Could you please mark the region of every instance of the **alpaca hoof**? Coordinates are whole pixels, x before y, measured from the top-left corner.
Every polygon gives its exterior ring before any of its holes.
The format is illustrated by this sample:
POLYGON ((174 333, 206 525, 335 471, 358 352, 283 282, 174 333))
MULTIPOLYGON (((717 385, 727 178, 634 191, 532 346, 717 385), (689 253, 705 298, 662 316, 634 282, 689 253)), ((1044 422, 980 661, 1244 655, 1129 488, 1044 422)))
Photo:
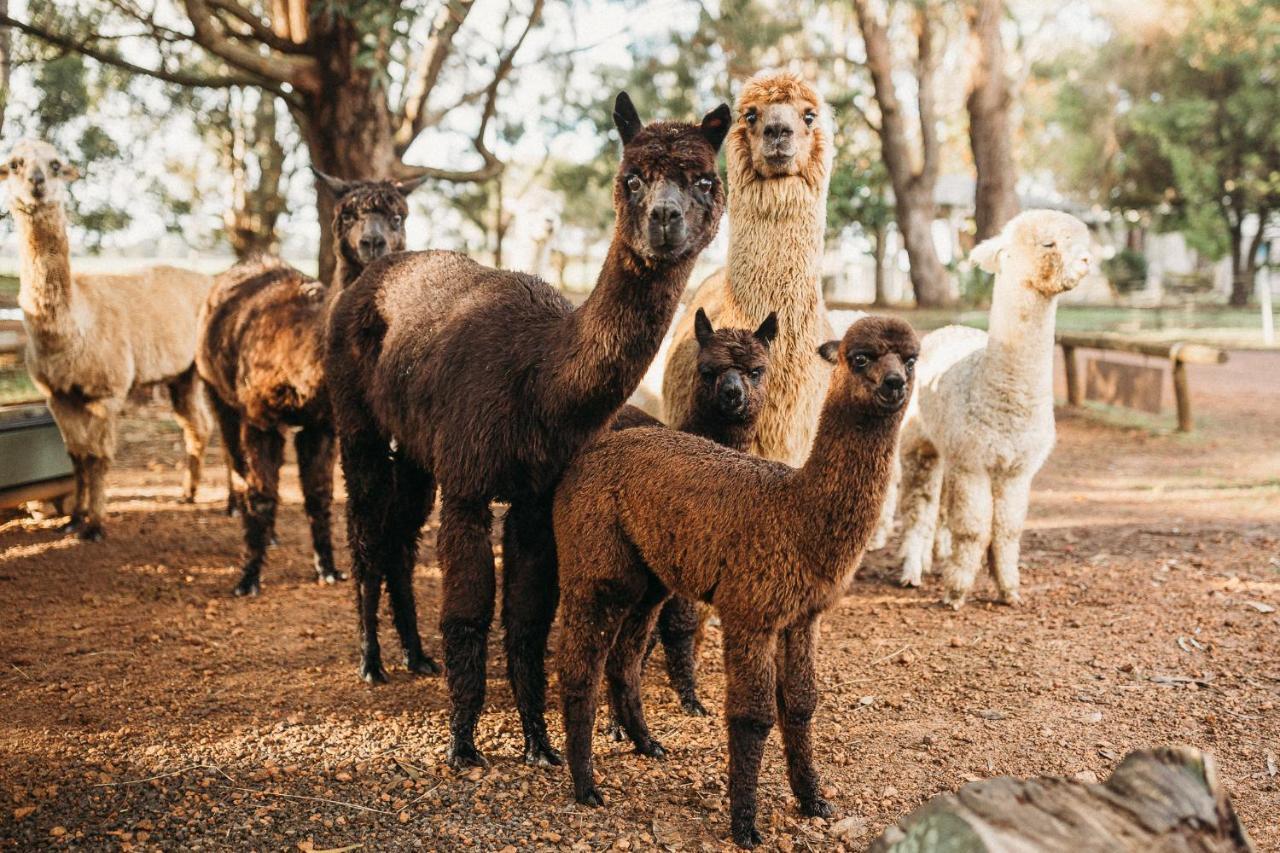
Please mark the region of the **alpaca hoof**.
POLYGON ((459 770, 476 767, 487 768, 490 764, 472 743, 461 743, 455 740, 449 750, 447 759, 450 766, 455 770, 459 770))
POLYGON ((899 581, 900 586, 904 587, 917 588, 921 586, 921 577, 918 575, 909 575, 904 573, 899 581))
POLYGON ((224 514, 229 518, 238 518, 242 514, 238 503, 229 500, 224 509, 224 514))
POLYGON ((317 584, 324 586, 332 586, 339 582, 347 580, 348 576, 346 573, 331 569, 327 571, 321 571, 317 573, 317 584))
POLYGON ((681 699, 681 707, 686 716, 701 717, 705 717, 709 715, 708 711, 700 702, 696 697, 686 697, 681 699))
POLYGON ((667 756, 665 750, 659 742, 654 739, 649 738, 647 742, 643 744, 637 744, 635 748, 635 752, 640 755, 660 760, 664 760, 667 756))
POLYGON ((377 661, 371 661, 365 660, 361 665, 359 671, 360 678, 371 686, 388 683, 388 677, 381 663, 377 661))
POLYGON ((105 537, 105 533, 101 525, 86 523, 76 530, 75 534, 79 540, 87 542, 101 542, 105 537))
POLYGON ((605 733, 606 737, 613 743, 622 743, 626 738, 625 732, 619 723, 613 722, 606 728, 605 733))
POLYGON ((733 841, 741 848, 752 849, 759 845, 763 840, 763 838, 752 822, 752 824, 744 826, 735 826, 732 830, 733 841))
POLYGON ((181 504, 188 505, 196 503, 196 497, 194 493, 185 494, 180 497, 178 502, 181 504))
POLYGON ((835 811, 831 803, 820 796, 816 795, 809 798, 802 799, 799 804, 801 813, 805 816, 810 817, 818 817, 827 818, 832 816, 835 811))
POLYGON ((404 660, 406 668, 414 674, 431 676, 440 674, 444 669, 432 658, 419 651, 415 654, 406 654, 404 660))
POLYGON ((536 738, 526 738, 523 760, 525 764, 530 766, 547 767, 562 766, 563 758, 559 752, 550 746, 545 736, 536 738))
POLYGON ((604 799, 596 787, 593 785, 580 792, 575 792, 575 799, 580 804, 596 808, 604 807, 604 799))
POLYGON ((72 517, 68 522, 59 528, 59 533, 66 536, 77 535, 84 526, 83 519, 72 517))
POLYGON ((257 597, 260 593, 260 580, 256 577, 252 578, 242 578, 233 590, 233 595, 237 597, 257 597))
POLYGON ((1000 599, 1003 604, 1012 607, 1020 607, 1023 603, 1022 597, 1018 591, 1009 591, 1011 592, 1002 593, 1000 599))
POLYGON ((966 597, 966 593, 962 591, 952 590, 949 589, 944 593, 943 604, 957 611, 963 607, 966 597))

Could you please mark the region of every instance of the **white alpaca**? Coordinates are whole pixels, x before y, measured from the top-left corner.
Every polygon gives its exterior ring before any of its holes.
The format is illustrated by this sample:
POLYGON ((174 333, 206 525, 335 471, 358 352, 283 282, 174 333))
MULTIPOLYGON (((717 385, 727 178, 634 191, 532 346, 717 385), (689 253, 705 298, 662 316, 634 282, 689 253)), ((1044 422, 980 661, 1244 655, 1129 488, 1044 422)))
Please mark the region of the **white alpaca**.
POLYGON ((957 326, 944 327, 924 337, 918 363, 916 390, 900 435, 901 508, 904 519, 902 584, 917 586, 935 554, 940 564, 946 602, 957 608, 963 604, 985 556, 1004 603, 1019 604, 1019 543, 1026 516, 1031 480, 1051 452, 1055 435, 1052 382, 1056 297, 1074 287, 1089 271, 1090 239, 1084 223, 1062 212, 1035 210, 1015 216, 999 234, 974 248, 970 259, 996 276, 988 332, 957 326))
POLYGON ((46 142, 22 139, 0 163, 0 179, 7 179, 11 212, 17 227, 21 260, 19 301, 28 338, 26 366, 57 422, 74 465, 76 486, 74 510, 67 530, 92 541, 101 538, 105 500, 104 479, 115 450, 117 418, 132 387, 162 382, 167 384, 188 454, 183 497, 193 501, 212 420, 194 366, 198 312, 213 280, 208 276, 170 267, 156 267, 133 274, 72 276, 64 209, 65 183, 79 176, 77 170, 46 142))

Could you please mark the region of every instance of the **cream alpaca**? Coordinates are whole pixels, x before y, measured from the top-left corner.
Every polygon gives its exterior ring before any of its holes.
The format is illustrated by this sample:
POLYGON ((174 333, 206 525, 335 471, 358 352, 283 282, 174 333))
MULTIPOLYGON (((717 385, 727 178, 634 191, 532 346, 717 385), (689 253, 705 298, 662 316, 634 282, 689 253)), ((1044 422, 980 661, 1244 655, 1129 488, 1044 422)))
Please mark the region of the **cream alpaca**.
POLYGON ((831 370, 817 355, 819 345, 833 337, 820 292, 820 264, 823 252, 827 197, 833 149, 828 111, 822 98, 808 83, 792 73, 763 73, 749 79, 737 102, 738 117, 727 144, 728 176, 729 258, 727 268, 704 281, 675 330, 663 380, 663 418, 669 425, 683 422, 692 407, 697 351, 693 320, 697 308, 702 308, 715 326, 754 328, 771 312, 777 312, 780 333, 771 350, 771 383, 751 452, 798 467, 809 454, 831 370))
POLYGON ((171 267, 156 267, 134 274, 102 275, 71 275, 64 208, 65 183, 79 175, 52 146, 42 141, 21 140, 0 164, 0 177, 8 180, 11 212, 17 226, 21 259, 19 300, 28 337, 26 360, 28 369, 56 419, 75 468, 76 487, 74 509, 67 531, 92 540, 101 538, 105 500, 104 479, 115 450, 117 418, 132 387, 161 382, 168 384, 177 422, 182 426, 187 456, 183 498, 193 501, 212 418, 193 367, 198 311, 211 284, 210 277, 171 267))
POLYGON ((1009 222, 1001 233, 974 248, 970 259, 996 276, 988 332, 952 325, 926 335, 921 348, 916 389, 900 435, 903 584, 918 585, 935 552, 940 564, 947 603, 959 608, 971 588, 984 557, 988 560, 1003 602, 1019 603, 1019 544, 1027 510, 1031 480, 1050 453, 1054 440, 1052 376, 1055 315, 1058 295, 1074 287, 1089 270, 1089 235, 1083 223, 1068 214, 1044 210, 1024 212, 1009 222))

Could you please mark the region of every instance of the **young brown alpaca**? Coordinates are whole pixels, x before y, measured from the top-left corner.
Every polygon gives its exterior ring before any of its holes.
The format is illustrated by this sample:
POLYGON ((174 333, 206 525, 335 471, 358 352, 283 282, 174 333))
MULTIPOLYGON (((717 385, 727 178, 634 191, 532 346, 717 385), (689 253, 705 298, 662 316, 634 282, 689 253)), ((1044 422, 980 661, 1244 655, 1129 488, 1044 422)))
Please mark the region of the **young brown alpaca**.
MULTIPOLYGON (((777 315, 771 312, 754 332, 746 329, 714 329, 701 307, 695 315, 695 334, 699 348, 692 408, 678 429, 739 451, 748 451, 768 389, 767 371, 770 346, 778 332, 777 315)), ((687 715, 704 716, 708 713, 696 696, 696 639, 709 612, 693 601, 675 594, 662 606, 657 623, 657 633, 650 638, 646 652, 651 652, 657 639, 661 638, 669 681, 687 715)), ((611 425, 613 431, 643 426, 662 426, 661 422, 633 406, 624 406, 611 425)), ((619 709, 614 707, 615 739, 621 739, 619 709)))
POLYGON ((503 617, 508 674, 522 721, 527 763, 561 764, 547 737, 544 714, 546 640, 557 604, 556 562, 550 515, 553 490, 569 460, 607 425, 654 357, 698 254, 715 235, 724 205, 715 159, 731 118, 724 104, 704 117, 700 125, 659 121, 644 127, 625 92, 618 96, 613 117, 625 146, 614 186, 615 233, 595 289, 579 310, 537 277, 483 267, 463 255, 439 251, 404 254, 378 261, 339 298, 332 313, 327 364, 348 494, 348 531, 361 615, 362 677, 373 683, 384 679, 376 622, 381 580, 386 577, 395 622, 404 642, 419 643, 411 582, 417 539, 438 482, 442 496, 437 547, 444 579, 441 630, 452 708, 450 760, 456 766, 485 764, 473 738, 485 693, 486 647, 495 594, 490 501, 509 501, 503 536, 503 617))
POLYGON ((556 492, 554 520, 562 593, 561 679, 568 754, 577 802, 599 806, 604 802, 594 783, 591 746, 596 691, 603 668, 627 733, 641 754, 659 757, 665 753, 646 727, 640 702, 639 677, 644 647, 659 605, 672 593, 713 604, 722 619, 727 690, 725 706, 729 732, 729 788, 733 840, 747 848, 761 841, 755 826, 755 793, 763 744, 775 720, 780 719, 791 787, 805 815, 831 815, 812 762, 809 725, 817 701, 813 647, 818 616, 838 600, 875 527, 890 476, 903 405, 909 397, 918 341, 909 325, 893 318, 865 318, 852 325, 842 341, 823 344, 820 354, 835 365, 810 459, 799 469, 726 449, 699 437, 662 429, 629 429, 601 438, 571 465, 556 492))
MULTIPOLYGON (((196 360, 221 428, 229 475, 228 510, 243 512, 244 560, 235 596, 258 595, 260 575, 274 524, 286 427, 299 427, 294 440, 314 552, 314 566, 320 583, 331 584, 346 577, 335 569, 330 530, 334 437, 323 367, 324 321, 333 296, 352 282, 372 260, 405 247, 406 195, 423 182, 343 181, 316 172, 335 197, 334 220, 336 265, 333 283, 327 289, 278 258, 261 258, 243 262, 218 276, 201 315, 200 343, 196 360)), ((439 672, 418 648, 410 667, 439 672)))

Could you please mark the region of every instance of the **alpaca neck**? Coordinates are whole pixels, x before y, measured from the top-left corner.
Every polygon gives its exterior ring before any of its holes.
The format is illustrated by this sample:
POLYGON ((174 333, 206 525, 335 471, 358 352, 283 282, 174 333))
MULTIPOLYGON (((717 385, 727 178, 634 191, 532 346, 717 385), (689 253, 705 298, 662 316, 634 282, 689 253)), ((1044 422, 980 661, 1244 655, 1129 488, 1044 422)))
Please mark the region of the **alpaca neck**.
POLYGON ((581 307, 564 318, 561 327, 552 333, 553 344, 545 363, 550 369, 544 398, 551 409, 570 413, 581 423, 583 418, 598 420, 601 426, 637 387, 644 373, 655 356, 694 266, 696 252, 676 262, 656 264, 639 256, 615 234, 593 292, 581 307))
POLYGON ((65 214, 60 204, 45 204, 27 208, 15 204, 10 207, 17 227, 20 256, 20 284, 19 303, 29 325, 43 337, 66 335, 74 331, 71 313, 72 284, 65 214))
POLYGON ((756 421, 740 422, 730 422, 697 400, 693 409, 684 421, 678 427, 679 431, 703 437, 722 445, 745 452, 754 439, 756 431, 756 421))
POLYGON ((330 285, 331 296, 342 292, 356 280, 364 270, 364 266, 355 260, 347 258, 340 248, 335 254, 335 265, 330 285))
POLYGON ((813 448, 805 464, 796 471, 792 484, 795 500, 791 503, 800 521, 795 530, 796 535, 827 550, 825 557, 814 566, 818 580, 834 581, 844 576, 857 556, 862 553, 877 523, 891 476, 902 411, 888 417, 850 403, 848 391, 838 387, 848 380, 838 376, 833 382, 821 414, 813 448))
POLYGON ((1057 297, 1044 295, 1024 281, 997 276, 989 319, 988 341, 984 363, 984 380, 987 386, 998 390, 1001 395, 1016 395, 1021 389, 1031 404, 1045 395, 1052 386, 1054 338, 1057 297))

